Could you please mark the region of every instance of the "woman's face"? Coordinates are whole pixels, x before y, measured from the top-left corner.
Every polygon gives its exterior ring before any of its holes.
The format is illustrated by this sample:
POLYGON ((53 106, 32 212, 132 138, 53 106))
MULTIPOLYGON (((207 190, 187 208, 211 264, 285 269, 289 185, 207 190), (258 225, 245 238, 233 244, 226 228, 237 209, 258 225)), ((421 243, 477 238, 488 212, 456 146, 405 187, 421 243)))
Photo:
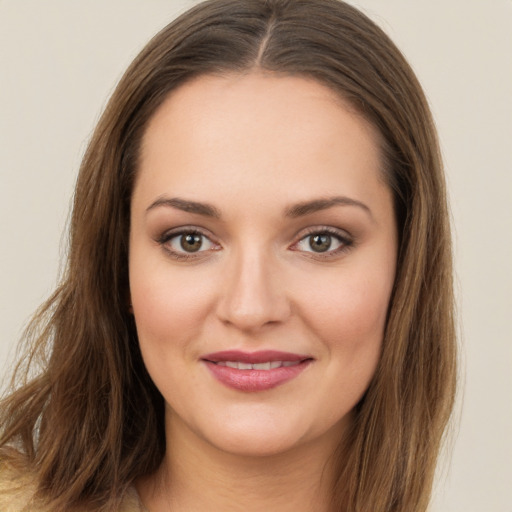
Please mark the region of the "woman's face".
POLYGON ((165 400, 167 432, 182 433, 226 452, 248 455, 276 454, 304 444, 339 439, 351 418, 351 412, 366 390, 378 363, 395 271, 397 242, 391 191, 383 182, 377 134, 373 128, 326 87, 304 78, 256 74, 202 77, 175 90, 152 118, 143 140, 139 172, 132 197, 129 263, 131 297, 144 363, 165 400))

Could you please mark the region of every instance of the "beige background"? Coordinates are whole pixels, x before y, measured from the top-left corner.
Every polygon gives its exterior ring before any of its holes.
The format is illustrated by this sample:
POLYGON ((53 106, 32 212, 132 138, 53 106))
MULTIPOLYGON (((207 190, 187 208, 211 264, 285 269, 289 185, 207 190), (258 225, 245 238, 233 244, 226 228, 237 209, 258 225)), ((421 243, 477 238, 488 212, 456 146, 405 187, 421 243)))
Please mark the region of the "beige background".
MULTIPOLYGON (((438 124, 446 165, 455 229, 455 247, 463 353, 462 357, 464 392, 460 397, 452 464, 439 475, 433 512, 512 512, 512 340, 510 322, 512 315, 512 75, 512 0, 352 0, 389 33, 410 60, 426 90, 438 124)), ((151 35, 194 1, 190 0, 0 0, 0 357, 1 375, 7 375, 20 329, 36 306, 52 291, 58 271, 65 225, 77 168, 87 140, 106 101, 123 70, 151 35)))

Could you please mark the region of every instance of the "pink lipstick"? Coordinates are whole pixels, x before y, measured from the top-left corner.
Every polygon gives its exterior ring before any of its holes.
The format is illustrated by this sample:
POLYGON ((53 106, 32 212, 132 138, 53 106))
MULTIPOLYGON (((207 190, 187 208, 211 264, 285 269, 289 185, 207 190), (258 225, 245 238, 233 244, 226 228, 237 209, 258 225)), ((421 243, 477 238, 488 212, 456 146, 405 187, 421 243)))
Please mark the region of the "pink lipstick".
POLYGON ((201 358, 215 378, 225 385, 239 391, 254 392, 268 390, 293 379, 305 370, 314 359, 310 356, 285 352, 273 351, 246 352, 235 350, 230 350, 208 354, 201 358))

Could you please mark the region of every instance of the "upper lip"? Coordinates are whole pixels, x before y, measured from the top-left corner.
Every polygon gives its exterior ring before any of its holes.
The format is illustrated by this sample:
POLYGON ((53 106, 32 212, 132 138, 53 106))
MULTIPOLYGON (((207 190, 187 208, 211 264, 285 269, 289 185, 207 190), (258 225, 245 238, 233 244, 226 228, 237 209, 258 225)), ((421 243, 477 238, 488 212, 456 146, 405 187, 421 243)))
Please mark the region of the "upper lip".
POLYGON ((270 350, 252 352, 248 352, 236 350, 226 350, 205 355, 201 359, 217 363, 218 362, 222 362, 233 361, 252 364, 277 361, 291 361, 291 362, 307 360, 313 357, 306 355, 286 352, 270 350))

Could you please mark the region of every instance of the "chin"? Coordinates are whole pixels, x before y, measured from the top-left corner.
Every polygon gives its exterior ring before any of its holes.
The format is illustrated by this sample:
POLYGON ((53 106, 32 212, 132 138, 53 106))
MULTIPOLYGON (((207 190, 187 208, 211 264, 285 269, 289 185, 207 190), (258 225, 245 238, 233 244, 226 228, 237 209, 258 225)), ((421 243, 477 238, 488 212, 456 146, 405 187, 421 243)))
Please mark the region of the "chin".
POLYGON ((303 444, 303 440, 299 438, 295 439, 281 433, 279 435, 275 432, 237 432, 229 436, 229 438, 223 437, 209 440, 215 448, 235 456, 251 458, 260 457, 271 457, 285 454, 299 447, 303 444))
POLYGON ((242 457, 270 457, 288 454, 312 444, 322 445, 322 439, 326 440, 335 438, 340 440, 346 423, 343 419, 324 431, 324 426, 312 424, 309 418, 296 418, 294 422, 282 422, 284 416, 256 418, 254 414, 252 417, 246 416, 227 423, 223 422, 213 422, 204 430, 198 433, 210 446, 227 454, 242 457))

